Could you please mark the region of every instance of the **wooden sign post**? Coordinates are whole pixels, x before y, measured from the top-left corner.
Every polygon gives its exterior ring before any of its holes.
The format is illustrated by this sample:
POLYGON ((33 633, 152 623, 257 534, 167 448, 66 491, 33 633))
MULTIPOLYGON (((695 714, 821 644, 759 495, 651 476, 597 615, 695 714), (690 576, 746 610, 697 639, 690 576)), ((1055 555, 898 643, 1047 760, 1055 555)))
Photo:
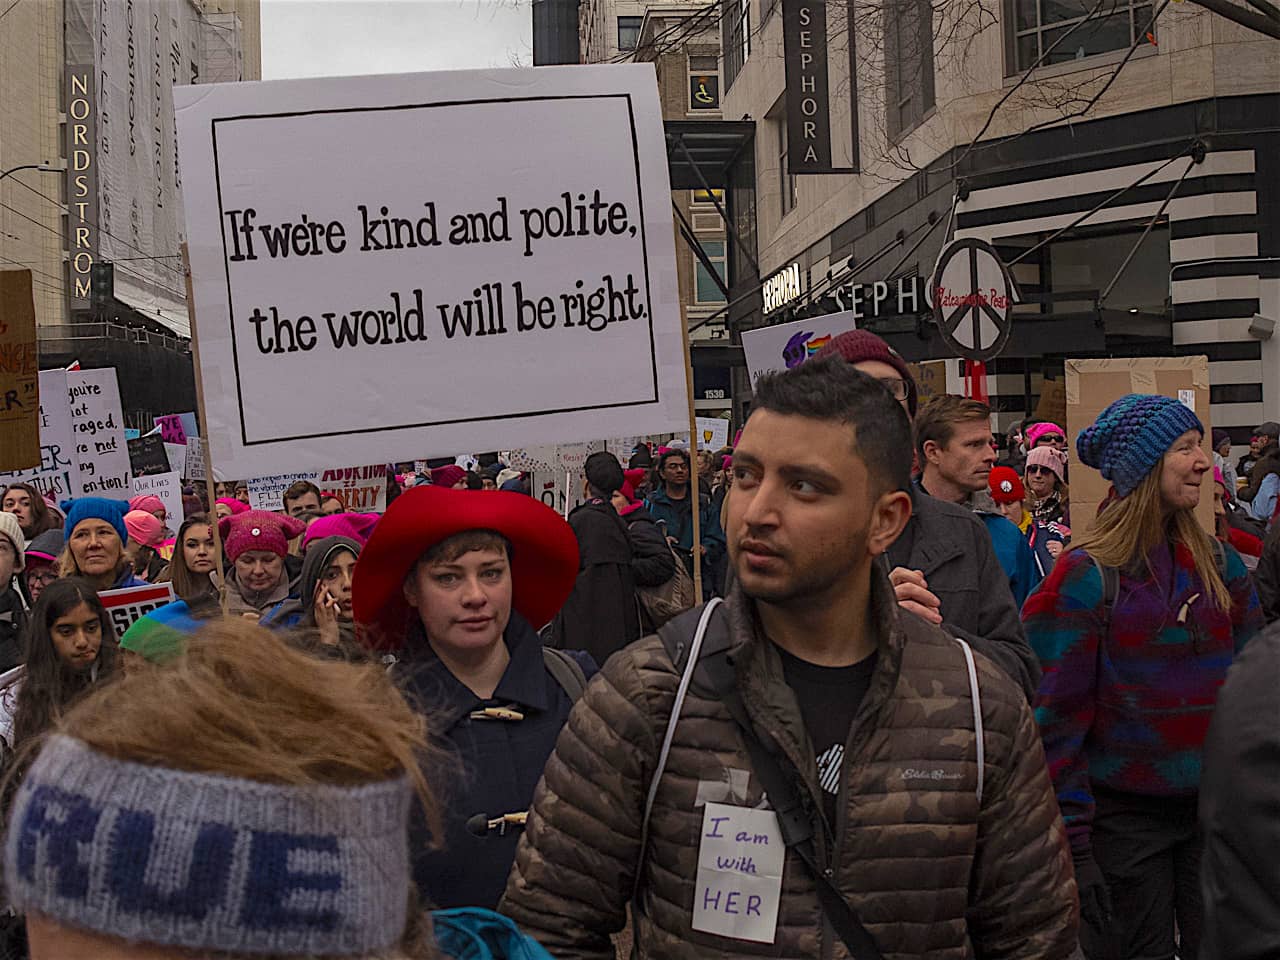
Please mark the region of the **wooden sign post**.
POLYGON ((39 388, 36 324, 31 271, 23 269, 0 271, 0 471, 15 471, 36 467, 41 464, 39 388))

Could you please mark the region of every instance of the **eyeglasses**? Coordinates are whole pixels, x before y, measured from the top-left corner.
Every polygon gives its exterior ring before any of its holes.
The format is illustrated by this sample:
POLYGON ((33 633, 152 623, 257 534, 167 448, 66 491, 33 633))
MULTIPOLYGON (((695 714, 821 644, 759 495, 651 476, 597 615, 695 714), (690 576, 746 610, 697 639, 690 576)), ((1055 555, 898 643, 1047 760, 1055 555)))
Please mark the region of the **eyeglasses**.
POLYGON ((58 578, 57 572, 51 567, 41 569, 28 571, 27 580, 28 584, 35 583, 46 585, 52 582, 58 578))
POLYGON ((898 378, 882 378, 878 380, 890 393, 899 402, 907 400, 909 392, 909 385, 905 380, 898 378))
POLYGON ((1031 465, 1026 468, 1026 473, 1029 475, 1038 475, 1043 474, 1048 475, 1054 472, 1048 467, 1036 465, 1031 465))
POLYGON ((1040 446, 1046 443, 1060 443, 1065 444, 1066 440, 1064 436, 1055 434, 1043 434, 1036 440, 1036 446, 1040 446))

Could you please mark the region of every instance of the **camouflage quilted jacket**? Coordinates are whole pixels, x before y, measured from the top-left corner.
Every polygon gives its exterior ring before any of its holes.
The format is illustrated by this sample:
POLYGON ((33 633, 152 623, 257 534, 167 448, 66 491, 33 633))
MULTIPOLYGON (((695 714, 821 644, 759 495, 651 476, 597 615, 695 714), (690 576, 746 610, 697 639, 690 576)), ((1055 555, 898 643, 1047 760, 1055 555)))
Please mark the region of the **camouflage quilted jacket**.
MULTIPOLYGON (((877 573, 872 592, 873 621, 881 624, 879 661, 847 742, 838 822, 830 826, 815 812, 820 858, 888 959, 1069 958, 1077 946, 1078 901, 1066 839, 1034 721, 1021 691, 992 663, 976 653, 985 733, 985 783, 982 803, 977 800, 976 740, 968 674, 962 648, 948 635, 909 614, 900 613, 886 578, 877 573)), ((646 852, 639 851, 643 805, 680 678, 658 638, 649 636, 612 657, 571 714, 538 788, 501 909, 563 960, 613 958, 609 935, 622 928, 636 876, 641 914, 635 926, 636 951, 643 958, 845 958, 848 952, 825 921, 811 880, 796 855, 787 854, 774 944, 727 939, 690 929, 704 801, 758 806, 763 793, 736 725, 723 705, 691 687, 656 798, 646 852)), ((773 736, 818 812, 821 805, 814 752, 775 648, 761 637, 750 601, 735 592, 727 605, 736 673, 745 705, 757 726, 773 736)))

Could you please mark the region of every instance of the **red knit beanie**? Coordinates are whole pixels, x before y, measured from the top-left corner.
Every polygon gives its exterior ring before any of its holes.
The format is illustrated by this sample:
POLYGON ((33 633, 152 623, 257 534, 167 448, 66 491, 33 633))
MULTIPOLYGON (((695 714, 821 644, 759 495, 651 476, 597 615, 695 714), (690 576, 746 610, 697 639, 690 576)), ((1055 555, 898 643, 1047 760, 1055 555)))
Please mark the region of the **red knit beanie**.
POLYGON ((451 488, 466 478, 466 471, 458 466, 452 464, 432 469, 430 472, 433 485, 446 488, 451 488))
POLYGON ((908 385, 907 403, 910 416, 913 420, 917 412, 918 400, 916 385, 910 369, 900 355, 882 339, 869 331, 856 329, 837 335, 815 355, 815 359, 834 355, 839 356, 851 364, 867 361, 880 361, 893 367, 908 385))
POLYGON ((992 498, 997 504, 1003 505, 1023 501, 1025 497, 1025 490, 1022 480, 1014 469, 1006 466, 997 466, 992 469, 989 475, 989 487, 992 498))

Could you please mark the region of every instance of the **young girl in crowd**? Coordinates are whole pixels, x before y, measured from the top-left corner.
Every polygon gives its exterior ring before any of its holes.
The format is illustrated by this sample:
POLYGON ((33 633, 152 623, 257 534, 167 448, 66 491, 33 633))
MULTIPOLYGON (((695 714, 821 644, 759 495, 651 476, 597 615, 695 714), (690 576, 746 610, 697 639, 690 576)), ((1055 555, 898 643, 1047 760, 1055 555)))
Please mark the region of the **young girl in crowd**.
POLYGON ((0 511, 12 514, 17 517, 24 536, 28 543, 41 533, 59 526, 58 520, 34 487, 25 483, 12 483, 5 487, 0 497, 0 511))
POLYGON ((168 569, 168 577, 178 598, 190 604, 198 605, 202 602, 216 598, 217 592, 214 575, 218 567, 212 524, 205 515, 196 515, 187 518, 179 528, 174 555, 168 569))
POLYGON ((145 585, 144 581, 134 575, 131 563, 125 552, 128 534, 124 519, 128 505, 121 501, 88 497, 64 502, 66 545, 60 563, 60 575, 85 577, 97 591, 145 585))
POLYGON ((203 630, 178 658, 163 667, 141 667, 86 699, 62 719, 30 768, 15 799, 5 849, 5 891, 26 918, 32 960, 180 960, 191 957, 303 958, 340 955, 365 960, 427 960, 505 956, 549 960, 549 956, 502 917, 477 910, 424 914, 410 878, 407 820, 415 796, 431 825, 438 822, 437 805, 418 763, 425 749, 424 722, 405 704, 380 666, 320 661, 245 622, 227 621, 203 630))
POLYGON ((1082 943, 1088 957, 1174 958, 1176 928, 1184 957, 1196 957, 1201 924, 1197 806, 1202 749, 1217 694, 1233 657, 1262 626, 1259 602, 1238 552, 1202 531, 1194 514, 1213 463, 1201 449, 1204 428, 1193 412, 1172 398, 1134 394, 1117 399, 1077 439, 1079 458, 1113 483, 1114 495, 1091 529, 1076 536, 1038 592, 1029 597, 1022 611, 1028 637, 1044 668, 1036 715, 1073 852, 1082 908, 1082 943))
POLYGON ((44 589, 31 613, 24 651, 24 664, 0 679, 0 736, 8 747, 15 749, 43 733, 87 689, 110 676, 115 662, 116 632, 93 586, 83 579, 74 577, 55 581, 44 589))

